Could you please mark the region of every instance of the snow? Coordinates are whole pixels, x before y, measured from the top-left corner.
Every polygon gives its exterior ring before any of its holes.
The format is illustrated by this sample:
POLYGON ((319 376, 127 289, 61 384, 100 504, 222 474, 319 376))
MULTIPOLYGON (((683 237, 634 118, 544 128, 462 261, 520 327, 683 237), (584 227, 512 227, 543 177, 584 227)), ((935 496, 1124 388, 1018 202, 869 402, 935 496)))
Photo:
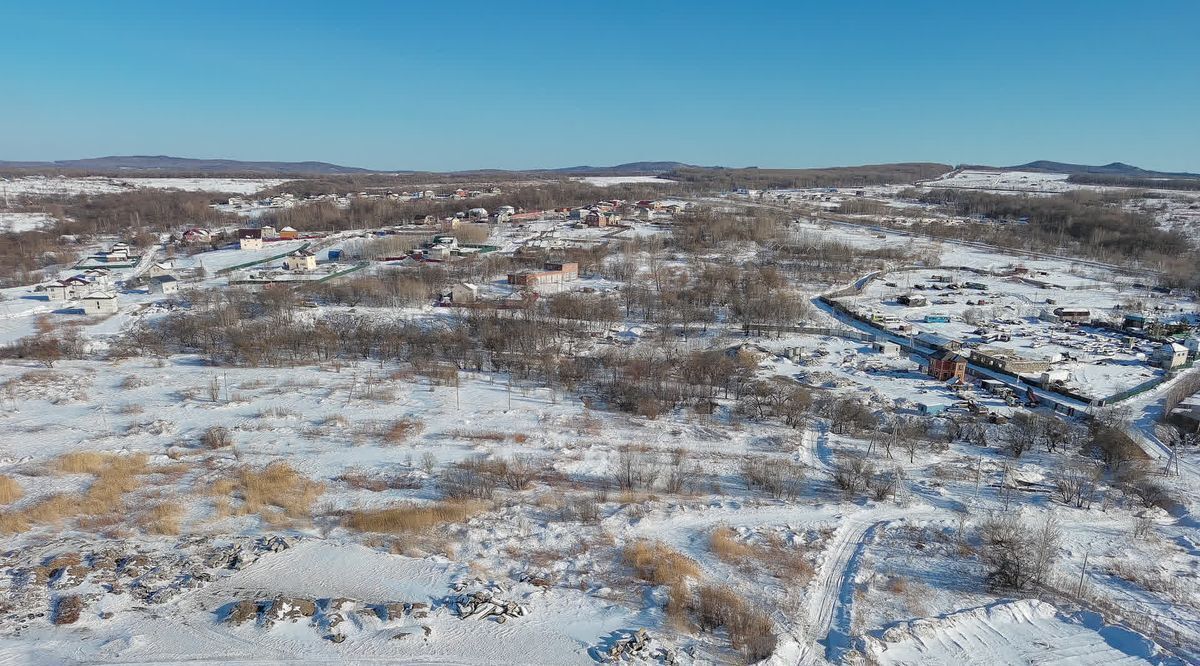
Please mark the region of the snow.
POLYGON ((671 180, 654 176, 589 176, 572 179, 589 184, 603 187, 620 184, 651 183, 662 184, 676 182, 671 180))
POLYGON ((867 654, 876 664, 941 664, 957 666, 963 664, 1070 664, 1079 663, 1124 665, 1161 663, 1158 646, 1143 636, 1119 627, 1105 625, 1095 614, 1083 613, 1073 616, 1063 615, 1050 604, 1034 600, 1019 600, 956 612, 945 616, 911 621, 888 628, 880 638, 869 638, 867 654))
POLYGON ((0 233, 7 232, 21 232, 39 229, 54 224, 55 218, 49 214, 37 212, 0 212, 0 233))
POLYGON ((71 196, 81 194, 101 194, 121 192, 139 189, 170 189, 184 191, 200 191, 248 194, 286 182, 287 179, 251 178, 117 178, 98 176, 77 177, 57 176, 28 176, 4 179, 0 177, 0 195, 16 196, 23 195, 35 197, 56 196, 71 196))

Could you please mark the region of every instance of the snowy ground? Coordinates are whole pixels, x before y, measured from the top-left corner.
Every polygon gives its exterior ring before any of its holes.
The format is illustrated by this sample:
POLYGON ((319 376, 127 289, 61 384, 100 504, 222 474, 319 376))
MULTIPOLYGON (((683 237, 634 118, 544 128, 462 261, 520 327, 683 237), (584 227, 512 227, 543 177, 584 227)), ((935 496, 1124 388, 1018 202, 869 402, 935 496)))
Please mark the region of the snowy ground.
POLYGON ((50 214, 34 212, 30 213, 24 212, 0 212, 0 233, 7 232, 20 232, 34 230, 54 224, 55 220, 50 214))
POLYGON ((661 184, 675 182, 671 180, 654 176, 587 176, 573 179, 589 184, 599 186, 606 186, 619 184, 642 183, 657 183, 661 184))
MULTIPOLYGON (((1143 507, 1107 475, 1091 508, 1075 508, 1056 498, 1052 478, 1068 459, 1039 447, 1014 460, 992 430, 989 445, 942 441, 936 432, 910 452, 832 430, 824 417, 793 427, 738 417, 725 397, 711 417, 682 408, 650 420, 583 403, 580 395, 486 372, 459 372, 454 384, 436 385, 395 361, 342 361, 288 368, 213 367, 187 354, 159 358, 60 361, 51 369, 21 359, 0 362, 0 475, 14 479, 23 496, 0 508, 0 521, 63 496, 82 507, 98 480, 56 466, 66 453, 99 452, 127 460, 144 453, 147 464, 109 510, 83 517, 31 512, 29 530, 4 535, 8 550, 0 559, 0 664, 354 661, 414 663, 595 663, 621 638, 642 627, 678 664, 743 662, 724 629, 702 631, 664 611, 669 591, 639 580, 622 560, 622 548, 641 539, 658 540, 694 561, 698 583, 725 584, 767 614, 779 643, 766 663, 1063 663, 1179 663, 1200 654, 1200 540, 1192 513, 1200 507, 1198 455, 1185 453, 1179 476, 1159 476, 1161 460, 1146 469, 1179 500, 1168 509, 1143 507), (1048 599, 988 591, 976 530, 988 517, 1010 509, 1032 523, 1056 515, 1064 527, 1048 599), (537 470, 524 488, 501 484, 479 510, 432 532, 376 532, 352 527, 353 512, 407 505, 430 506, 444 497, 448 472, 467 460, 520 460, 537 470), (281 460, 305 480, 312 502, 296 516, 277 508, 250 508, 246 493, 222 486, 281 460), (878 469, 900 479, 892 493, 879 497, 843 494, 834 479, 840 459, 866 451, 878 469), (456 596, 485 590, 529 610, 501 621, 457 618, 456 596), (775 496, 747 485, 746 460, 804 471, 795 495, 775 496), (624 450, 639 452, 639 466, 661 472, 648 488, 621 490, 614 483, 624 450), (771 557, 736 562, 717 553, 711 537, 720 528, 771 557), (73 594, 83 605, 78 621, 56 627, 48 619, 73 594), (229 428, 232 446, 208 448, 200 440, 214 426, 229 428), (667 488, 665 475, 677 459, 688 477, 680 488, 667 488), (154 527, 158 510, 176 513, 177 529, 154 527), (1082 599, 1068 601, 1070 593, 1083 572, 1082 599), (235 622, 243 603, 255 611, 235 622)), ((914 403, 958 400, 961 392, 920 374, 913 357, 881 357, 856 340, 801 334, 746 338, 720 322, 671 346, 673 353, 751 342, 757 379, 787 377, 855 399, 883 413, 912 415, 914 403)), ((1015 256, 898 234, 800 223, 796 236, 838 240, 859 247, 905 247, 946 264, 1047 271, 1089 307, 1108 308, 1125 293, 1115 277, 1095 265, 1015 256)), ((124 290, 117 315, 87 319, 20 288, 5 290, 0 309, 0 342, 37 333, 40 318, 77 324, 96 349, 136 320, 166 315, 174 305, 140 290, 124 290)), ((253 252, 221 249, 175 260, 186 286, 225 287, 217 270, 294 249, 300 242, 284 242, 253 252)), ((608 233, 549 220, 517 228, 501 227, 490 241, 510 252, 525 244, 595 242, 608 233)), ((658 332, 643 322, 621 320, 602 337, 579 340, 580 350, 647 349, 658 332)), ((352 316, 435 322, 452 308, 358 308, 352 316)), ((987 293, 1021 310, 1046 295, 1033 286, 995 280, 987 293)), ((1159 392, 1131 402, 1137 424, 1149 429, 1159 392)), ((619 283, 587 276, 571 286, 605 293, 619 283)), ((866 295, 882 304, 895 294, 875 282, 866 295)), ((502 276, 493 276, 482 293, 503 296, 502 276)), ((350 238, 350 232, 320 240, 321 252, 350 238)), ((990 410, 1008 414, 1003 403, 978 395, 990 410)), ((1045 344, 1082 345, 1087 341, 1064 337, 1045 344)), ((633 233, 667 233, 639 222, 633 233)), ((646 653, 627 663, 663 663, 646 653)), ((1085 382, 1117 381, 1087 374, 1085 382)))
POLYGON ((138 189, 171 189, 185 191, 203 191, 247 194, 288 181, 283 179, 235 178, 115 178, 98 176, 78 177, 56 176, 29 176, 0 179, 0 194, 6 193, 10 196, 68 196, 80 194, 99 194, 120 192, 138 189))

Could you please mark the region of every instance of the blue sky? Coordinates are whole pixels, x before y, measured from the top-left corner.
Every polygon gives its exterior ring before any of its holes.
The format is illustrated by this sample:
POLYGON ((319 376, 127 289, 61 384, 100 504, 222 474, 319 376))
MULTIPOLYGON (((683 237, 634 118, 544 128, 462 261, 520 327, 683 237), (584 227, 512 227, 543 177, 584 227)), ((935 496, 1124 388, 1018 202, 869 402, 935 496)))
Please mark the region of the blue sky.
POLYGON ((118 154, 149 154, 265 160, 318 160, 383 169, 531 168, 671 159, 705 165, 801 167, 921 160, 1006 165, 1041 159, 1091 163, 1122 161, 1157 170, 1200 170, 1200 2, 988 2, 622 2, 131 2, 0 2, 0 159, 63 159, 118 154))

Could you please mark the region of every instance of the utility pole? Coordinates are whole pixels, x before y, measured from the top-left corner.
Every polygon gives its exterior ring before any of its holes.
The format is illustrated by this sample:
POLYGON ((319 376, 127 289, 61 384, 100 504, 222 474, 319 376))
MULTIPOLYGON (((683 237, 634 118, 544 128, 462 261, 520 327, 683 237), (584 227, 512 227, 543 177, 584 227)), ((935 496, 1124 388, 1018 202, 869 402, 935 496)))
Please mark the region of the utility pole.
POLYGON ((1077 597, 1081 596, 1082 592, 1082 589, 1088 561, 1088 558, 1090 554, 1090 548, 1085 552, 1085 556, 1081 571, 1079 582, 1077 588, 1077 597))

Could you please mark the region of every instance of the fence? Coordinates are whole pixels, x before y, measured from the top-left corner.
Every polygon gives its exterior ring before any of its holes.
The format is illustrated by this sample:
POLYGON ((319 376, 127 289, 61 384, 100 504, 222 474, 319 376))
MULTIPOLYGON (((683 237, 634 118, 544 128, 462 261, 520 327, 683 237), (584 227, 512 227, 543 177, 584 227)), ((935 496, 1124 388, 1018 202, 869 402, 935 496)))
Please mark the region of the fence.
POLYGON ((272 261, 286 257, 294 252, 306 250, 312 243, 305 243, 300 247, 275 255, 257 260, 223 268, 216 271, 216 275, 223 275, 234 271, 272 261))

